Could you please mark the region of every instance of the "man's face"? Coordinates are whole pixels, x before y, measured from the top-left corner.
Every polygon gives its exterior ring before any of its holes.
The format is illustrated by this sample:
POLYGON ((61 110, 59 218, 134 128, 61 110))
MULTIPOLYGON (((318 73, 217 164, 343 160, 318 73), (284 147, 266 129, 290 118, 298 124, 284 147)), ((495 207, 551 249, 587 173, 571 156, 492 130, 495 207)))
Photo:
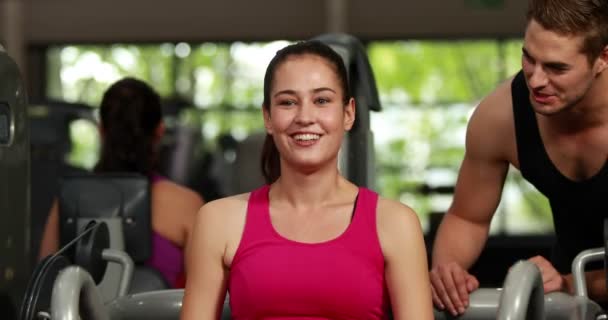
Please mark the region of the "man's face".
POLYGON ((522 57, 522 67, 530 94, 531 103, 537 113, 548 115, 556 114, 574 106, 586 96, 595 79, 597 73, 585 54, 581 50, 585 38, 581 35, 563 35, 546 29, 534 20, 531 20, 526 29, 522 57))

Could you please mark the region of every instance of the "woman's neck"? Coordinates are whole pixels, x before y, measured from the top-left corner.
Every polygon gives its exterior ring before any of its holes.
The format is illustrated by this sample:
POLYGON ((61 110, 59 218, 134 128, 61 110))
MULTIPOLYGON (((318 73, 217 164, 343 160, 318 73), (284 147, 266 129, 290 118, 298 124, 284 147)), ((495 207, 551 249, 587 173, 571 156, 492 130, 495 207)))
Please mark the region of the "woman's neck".
POLYGON ((306 173, 293 170, 282 170, 281 177, 275 182, 271 188, 271 197, 294 208, 306 208, 323 206, 335 200, 337 195, 349 182, 340 175, 337 167, 330 167, 323 170, 306 173))

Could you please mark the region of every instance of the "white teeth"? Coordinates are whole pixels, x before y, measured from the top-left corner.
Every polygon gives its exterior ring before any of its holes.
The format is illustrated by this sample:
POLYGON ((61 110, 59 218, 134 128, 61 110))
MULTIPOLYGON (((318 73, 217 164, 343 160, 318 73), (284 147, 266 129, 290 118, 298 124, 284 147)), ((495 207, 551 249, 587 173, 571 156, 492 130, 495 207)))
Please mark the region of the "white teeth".
POLYGON ((317 140, 321 137, 319 135, 315 134, 296 134, 295 136, 294 134, 294 139, 304 141, 317 140))

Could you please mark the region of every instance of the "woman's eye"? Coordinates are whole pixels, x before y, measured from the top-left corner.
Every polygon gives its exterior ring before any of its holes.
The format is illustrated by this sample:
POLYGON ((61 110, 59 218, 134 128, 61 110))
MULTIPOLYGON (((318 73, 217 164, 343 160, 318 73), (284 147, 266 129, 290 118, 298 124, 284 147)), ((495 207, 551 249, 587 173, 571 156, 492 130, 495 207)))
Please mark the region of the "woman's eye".
POLYGON ((330 102, 330 100, 325 98, 317 98, 316 101, 316 103, 321 104, 325 104, 330 102))
POLYGON ((279 105, 286 106, 291 106, 296 104, 294 100, 281 100, 280 102, 279 100, 279 105))

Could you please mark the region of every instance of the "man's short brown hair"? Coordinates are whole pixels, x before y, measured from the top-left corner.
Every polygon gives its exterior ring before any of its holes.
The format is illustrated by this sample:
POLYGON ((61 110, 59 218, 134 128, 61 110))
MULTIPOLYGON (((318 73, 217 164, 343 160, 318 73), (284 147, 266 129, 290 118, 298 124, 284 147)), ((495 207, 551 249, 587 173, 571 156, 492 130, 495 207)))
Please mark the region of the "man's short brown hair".
POLYGON ((528 23, 533 19, 546 29, 565 35, 584 35, 584 42, 581 52, 587 55, 590 62, 593 62, 599 55, 608 43, 608 0, 529 0, 529 4, 526 18, 528 23))

